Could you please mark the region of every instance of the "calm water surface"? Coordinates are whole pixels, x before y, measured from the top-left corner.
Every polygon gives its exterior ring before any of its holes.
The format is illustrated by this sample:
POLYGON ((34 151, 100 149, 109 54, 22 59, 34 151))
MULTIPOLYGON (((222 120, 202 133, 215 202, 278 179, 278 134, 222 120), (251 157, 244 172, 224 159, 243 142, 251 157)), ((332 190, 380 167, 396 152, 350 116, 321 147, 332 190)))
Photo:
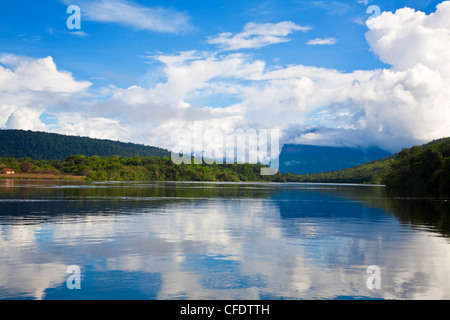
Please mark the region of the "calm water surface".
POLYGON ((290 299, 450 299, 450 200, 439 198, 418 198, 387 195, 381 186, 324 185, 310 184, 239 184, 219 183, 93 182, 18 180, 0 180, 0 299, 290 299), (375 264, 381 269, 381 288, 373 291, 367 288, 367 267, 375 264), (69 290, 66 283, 69 276, 66 269, 72 265, 80 266, 81 273, 81 290, 69 290))

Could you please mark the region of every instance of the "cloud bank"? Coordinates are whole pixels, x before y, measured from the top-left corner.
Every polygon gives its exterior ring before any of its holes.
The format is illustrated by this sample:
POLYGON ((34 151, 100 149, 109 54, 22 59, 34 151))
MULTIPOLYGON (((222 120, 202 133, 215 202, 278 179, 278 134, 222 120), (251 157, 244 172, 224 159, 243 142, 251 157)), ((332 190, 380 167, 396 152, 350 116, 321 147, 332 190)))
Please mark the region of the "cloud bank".
POLYGON ((175 143, 169 139, 175 130, 181 128, 192 129, 195 121, 203 121, 204 128, 232 129, 236 128, 281 129, 284 143, 303 143, 333 146, 378 146, 391 151, 450 135, 450 56, 445 53, 450 52, 450 1, 445 1, 438 5, 434 13, 428 14, 408 8, 383 13, 378 17, 368 21, 367 41, 372 51, 384 62, 391 64, 390 68, 343 73, 337 70, 300 65, 293 65, 272 69, 249 53, 236 52, 241 49, 257 48, 287 41, 287 36, 295 31, 304 31, 303 27, 287 22, 275 24, 247 24, 241 33, 235 34, 226 33, 207 40, 223 49, 216 51, 186 51, 149 57, 161 64, 165 80, 149 87, 133 86, 126 88, 108 87, 103 90, 104 96, 89 99, 89 82, 75 80, 70 73, 58 70, 51 57, 40 59, 3 55, 0 59, 0 127, 20 128, 90 136, 149 144, 171 149, 175 143), (39 118, 45 112, 57 117, 56 123, 44 124, 39 118))
POLYGON ((87 81, 76 81, 69 72, 58 70, 56 65, 51 57, 37 59, 7 54, 2 54, 0 58, 0 126, 9 129, 44 130, 49 129, 41 122, 40 117, 46 110, 50 106, 61 106, 78 98, 80 93, 84 92, 90 87, 91 83, 87 81))

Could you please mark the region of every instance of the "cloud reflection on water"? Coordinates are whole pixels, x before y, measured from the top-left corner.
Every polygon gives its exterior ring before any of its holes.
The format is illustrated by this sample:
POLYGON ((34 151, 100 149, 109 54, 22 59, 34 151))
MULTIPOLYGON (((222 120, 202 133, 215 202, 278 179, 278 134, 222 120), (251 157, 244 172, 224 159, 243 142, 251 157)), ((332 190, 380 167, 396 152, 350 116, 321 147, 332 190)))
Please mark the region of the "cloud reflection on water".
MULTIPOLYGON (((200 200, 133 201, 124 197, 120 201, 97 195, 89 199, 85 189, 76 191, 70 197, 80 200, 74 202, 54 201, 49 215, 49 202, 18 202, 23 213, 19 216, 2 211, 10 196, 2 196, 0 228, 0 298, 21 298, 30 297, 38 299, 77 298, 97 298, 116 299, 121 297, 160 299, 330 299, 349 297, 397 299, 450 299, 450 278, 448 272, 450 261, 450 239, 438 235, 425 228, 410 228, 381 207, 369 206, 361 200, 359 187, 322 188, 265 186, 255 195, 245 196, 245 185, 232 192, 225 191, 219 196, 200 191, 203 196, 200 200), (69 291, 65 286, 68 265, 81 265, 83 274, 81 292, 69 291), (370 290, 366 288, 367 266, 380 265, 382 276, 381 290, 370 290), (348 193, 354 196, 353 200, 348 198, 348 193)), ((166 191, 178 197, 181 191, 169 184, 166 191)), ((363 197, 370 197, 372 188, 366 190, 363 197)), ((188 192, 190 186, 184 185, 181 193, 188 192)), ((214 192, 227 187, 216 185, 214 192)))

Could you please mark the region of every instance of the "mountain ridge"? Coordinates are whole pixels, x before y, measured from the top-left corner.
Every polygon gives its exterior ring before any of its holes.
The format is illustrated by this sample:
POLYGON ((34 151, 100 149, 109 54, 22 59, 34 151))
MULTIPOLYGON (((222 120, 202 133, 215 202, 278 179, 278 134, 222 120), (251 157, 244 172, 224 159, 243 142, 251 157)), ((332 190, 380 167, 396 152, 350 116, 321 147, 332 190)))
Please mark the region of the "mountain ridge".
MULTIPOLYGON (((423 169, 423 154, 429 150, 442 153, 441 155, 437 154, 437 158, 441 157, 441 166, 437 166, 436 170, 425 173, 425 179, 429 178, 434 175, 444 172, 448 172, 450 168, 450 137, 432 140, 425 144, 408 148, 404 148, 399 152, 390 156, 345 169, 311 174, 299 175, 289 173, 283 174, 288 182, 332 183, 347 183, 370 184, 386 184, 390 186, 400 185, 401 188, 406 188, 404 184, 419 184, 408 179, 417 174, 411 168, 418 165, 423 169), (403 175, 403 182, 401 185, 397 182, 391 183, 393 174, 399 174, 399 170, 403 175), (391 179, 387 179, 390 174, 391 179)), ((450 174, 448 178, 440 178, 450 180, 450 174)), ((398 176, 395 180, 399 180, 398 176)), ((441 184, 446 184, 441 181, 441 184)))
POLYGON ((342 170, 347 168, 351 168, 368 162, 381 159, 392 156, 392 153, 376 147, 369 147, 365 148, 359 147, 342 147, 320 146, 309 145, 285 144, 280 154, 280 172, 298 174, 302 175, 319 173, 342 170))
POLYGON ((132 143, 103 139, 66 135, 61 134, 26 130, 2 129, 0 132, 0 139, 2 148, 0 148, 0 157, 29 158, 36 160, 63 160, 72 155, 103 156, 130 156, 161 157, 170 156, 170 151, 161 148, 132 143))

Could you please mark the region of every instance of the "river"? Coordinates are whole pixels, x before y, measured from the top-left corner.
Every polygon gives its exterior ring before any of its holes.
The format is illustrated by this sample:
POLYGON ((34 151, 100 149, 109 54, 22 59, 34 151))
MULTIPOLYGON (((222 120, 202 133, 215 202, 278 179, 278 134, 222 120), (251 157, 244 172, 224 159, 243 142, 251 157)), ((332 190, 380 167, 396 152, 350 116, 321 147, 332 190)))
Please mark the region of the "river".
POLYGON ((383 186, 316 184, 138 182, 101 182, 46 180, 0 180, 0 299, 120 299, 181 300, 223 299, 256 300, 306 299, 450 299, 450 199, 431 197, 410 197, 389 195, 383 186))

